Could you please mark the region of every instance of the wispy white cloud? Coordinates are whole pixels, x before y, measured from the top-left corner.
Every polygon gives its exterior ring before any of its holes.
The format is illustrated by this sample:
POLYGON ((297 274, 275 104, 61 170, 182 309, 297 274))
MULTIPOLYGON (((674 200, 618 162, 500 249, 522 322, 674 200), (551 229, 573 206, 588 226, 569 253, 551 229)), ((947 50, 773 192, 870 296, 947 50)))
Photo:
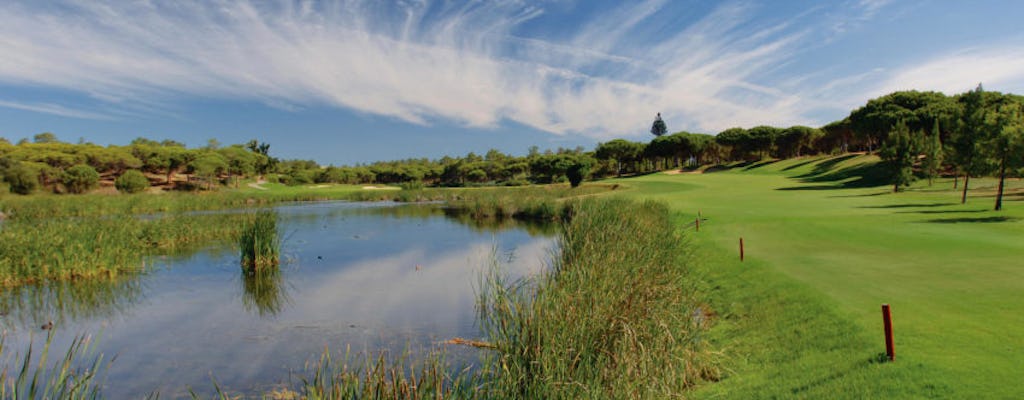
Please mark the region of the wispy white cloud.
MULTIPOLYGON (((628 37, 633 29, 654 14, 666 4, 667 0, 647 0, 637 4, 630 2, 624 2, 616 9, 606 12, 602 18, 596 19, 584 24, 571 41, 572 47, 584 48, 603 53, 608 53, 620 45, 624 39, 628 37)), ((631 46, 636 44, 630 42, 631 46)))
MULTIPOLYGON (((52 5, 8 4, 0 9, 0 84, 58 88, 87 94, 106 106, 147 114, 192 97, 255 100, 286 110, 327 105, 396 118, 421 125, 440 117, 473 127, 494 127, 509 120, 557 134, 578 133, 601 139, 643 132, 656 112, 663 112, 671 127, 715 132, 736 125, 815 123, 804 115, 819 102, 843 103, 843 95, 863 93, 863 77, 842 78, 829 85, 807 80, 769 81, 764 76, 788 65, 817 32, 830 30, 827 20, 816 27, 808 15, 762 23, 755 20, 757 8, 749 3, 724 3, 678 32, 660 41, 638 41, 631 35, 671 3, 663 0, 628 3, 583 23, 563 39, 524 35, 519 28, 547 12, 528 2, 436 2, 421 0, 392 3, 361 1, 263 3, 236 1, 125 2, 110 0, 52 5)), ((901 74, 872 73, 871 79, 886 82, 952 85, 958 72, 970 67, 970 54, 901 74)), ((9 102, 0 106, 82 118, 103 116, 53 104, 37 105, 9 102)), ((1022 69, 1012 56, 988 67, 991 76, 1012 79, 1022 69)), ((876 14, 887 2, 876 0, 853 4, 864 16, 876 14)))
POLYGON ((934 90, 950 95, 966 92, 981 83, 989 90, 1010 91, 1024 87, 1024 47, 1012 42, 982 47, 978 47, 948 52, 908 65, 898 66, 890 69, 878 68, 853 75, 821 80, 817 86, 801 81, 800 104, 796 108, 810 110, 816 106, 838 110, 851 110, 861 106, 869 100, 895 91, 908 90, 934 90))
POLYGON ((978 83, 982 83, 990 89, 997 90, 1001 87, 1018 87, 1024 84, 1024 46, 1017 44, 972 48, 949 53, 894 71, 875 91, 882 94, 897 90, 905 90, 926 88, 951 94, 960 93, 973 89, 978 83))
POLYGON ((866 19, 870 18, 874 16, 883 8, 892 2, 892 0, 860 0, 857 5, 863 10, 863 14, 862 18, 866 19))
POLYGON ((73 118, 101 120, 112 120, 116 118, 106 114, 69 108, 58 104, 46 103, 25 103, 0 100, 0 107, 16 109, 73 118))

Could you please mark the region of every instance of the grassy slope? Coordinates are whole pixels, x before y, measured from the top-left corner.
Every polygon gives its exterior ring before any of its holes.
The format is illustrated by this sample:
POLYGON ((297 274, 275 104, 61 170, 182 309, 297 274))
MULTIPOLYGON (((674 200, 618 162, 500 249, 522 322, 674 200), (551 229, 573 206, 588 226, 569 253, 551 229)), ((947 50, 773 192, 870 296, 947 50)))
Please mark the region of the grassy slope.
MULTIPOLYGON (((869 187, 871 182, 831 181, 872 158, 855 158, 789 160, 751 168, 704 174, 650 175, 624 181, 638 189, 628 195, 664 200, 676 210, 680 224, 691 221, 699 209, 708 220, 694 240, 701 245, 719 322, 715 335, 730 356, 731 377, 696 392, 697 397, 889 397, 1018 398, 1024 395, 1024 386, 1018 382, 1024 365, 1024 276, 1024 199, 1017 192, 1000 213, 991 211, 993 198, 978 196, 961 205, 950 181, 942 180, 930 188, 921 181, 908 192, 892 195, 890 187, 869 187), (878 354, 884 351, 880 311, 880 303, 892 304, 898 361, 893 364, 877 363, 878 354), (747 263, 738 263, 737 241, 742 236, 746 241, 747 263)), ((972 187, 993 188, 992 180, 972 180, 972 187)))

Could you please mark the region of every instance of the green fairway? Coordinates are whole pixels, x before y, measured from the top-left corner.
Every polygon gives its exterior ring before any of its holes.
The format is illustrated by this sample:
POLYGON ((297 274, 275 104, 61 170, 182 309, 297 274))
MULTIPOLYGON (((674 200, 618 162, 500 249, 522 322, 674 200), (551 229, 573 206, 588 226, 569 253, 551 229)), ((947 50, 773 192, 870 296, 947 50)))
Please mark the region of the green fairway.
POLYGON ((1024 395, 1021 374, 1024 368, 1024 207, 1020 180, 1010 181, 1003 212, 992 212, 994 180, 972 179, 973 194, 963 206, 950 178, 936 181, 932 187, 920 180, 906 192, 892 194, 890 186, 873 186, 870 177, 861 181, 851 176, 873 171, 863 167, 877 159, 869 156, 846 156, 834 158, 802 158, 701 174, 654 174, 620 181, 636 189, 626 195, 665 201, 676 211, 680 225, 692 222, 699 210, 707 220, 693 237, 705 265, 718 322, 714 337, 723 348, 732 372, 723 381, 703 387, 696 395, 711 397, 888 397, 1019 398, 1024 395), (885 302, 893 306, 897 361, 892 364, 877 362, 884 349, 880 305, 885 302), (745 238, 746 262, 738 262, 738 238, 745 238))

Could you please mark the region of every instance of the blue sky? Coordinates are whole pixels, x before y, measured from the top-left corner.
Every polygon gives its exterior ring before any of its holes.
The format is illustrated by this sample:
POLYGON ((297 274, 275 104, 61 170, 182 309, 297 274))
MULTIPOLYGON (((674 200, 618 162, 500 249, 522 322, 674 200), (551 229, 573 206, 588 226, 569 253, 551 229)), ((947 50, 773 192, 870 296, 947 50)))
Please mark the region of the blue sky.
POLYGON ((137 136, 178 140, 195 147, 214 137, 223 143, 242 143, 253 138, 270 143, 274 156, 340 164, 418 157, 434 158, 496 149, 524 155, 528 148, 587 147, 616 137, 647 141, 654 113, 661 112, 671 131, 715 133, 733 126, 823 124, 839 119, 871 98, 903 89, 936 90, 955 95, 983 83, 986 89, 1024 94, 1024 1, 853 0, 843 1, 565 1, 224 1, 93 1, 7 1, 0 4, 0 134, 12 142, 48 130, 69 143, 82 139, 100 144, 125 144, 137 136))

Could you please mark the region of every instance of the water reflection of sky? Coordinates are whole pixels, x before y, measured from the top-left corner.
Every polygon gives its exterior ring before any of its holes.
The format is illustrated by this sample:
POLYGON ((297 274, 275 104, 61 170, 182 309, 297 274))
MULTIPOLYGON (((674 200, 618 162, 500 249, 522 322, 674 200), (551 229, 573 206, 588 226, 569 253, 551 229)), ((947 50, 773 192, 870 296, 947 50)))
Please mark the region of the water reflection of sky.
POLYGON ((75 334, 89 333, 101 335, 99 350, 109 356, 118 355, 108 372, 106 393, 113 398, 138 397, 156 389, 166 398, 182 397, 189 386, 201 393, 212 390, 211 374, 224 389, 239 391, 251 390, 254 383, 271 384, 287 379, 289 371, 301 371, 305 362, 315 360, 327 346, 337 355, 349 347, 354 354, 388 348, 393 352, 428 349, 451 337, 478 337, 474 310, 475 288, 482 270, 490 266, 493 253, 503 262, 503 269, 515 278, 541 270, 555 242, 549 237, 532 236, 522 229, 491 232, 470 229, 442 216, 425 215, 415 218, 364 212, 366 205, 334 203, 294 205, 280 208, 281 230, 287 237, 282 249, 286 260, 279 280, 255 284, 242 276, 234 250, 214 250, 182 258, 157 260, 161 267, 129 287, 137 289, 129 296, 112 297, 109 312, 82 312, 38 305, 30 311, 16 310, 18 303, 7 300, 8 349, 25 349, 31 335, 39 343, 45 336, 38 326, 53 318, 58 334, 52 348, 65 349, 75 334), (253 287, 262 288, 255 296, 253 287), (267 310, 267 304, 280 306, 267 310))

